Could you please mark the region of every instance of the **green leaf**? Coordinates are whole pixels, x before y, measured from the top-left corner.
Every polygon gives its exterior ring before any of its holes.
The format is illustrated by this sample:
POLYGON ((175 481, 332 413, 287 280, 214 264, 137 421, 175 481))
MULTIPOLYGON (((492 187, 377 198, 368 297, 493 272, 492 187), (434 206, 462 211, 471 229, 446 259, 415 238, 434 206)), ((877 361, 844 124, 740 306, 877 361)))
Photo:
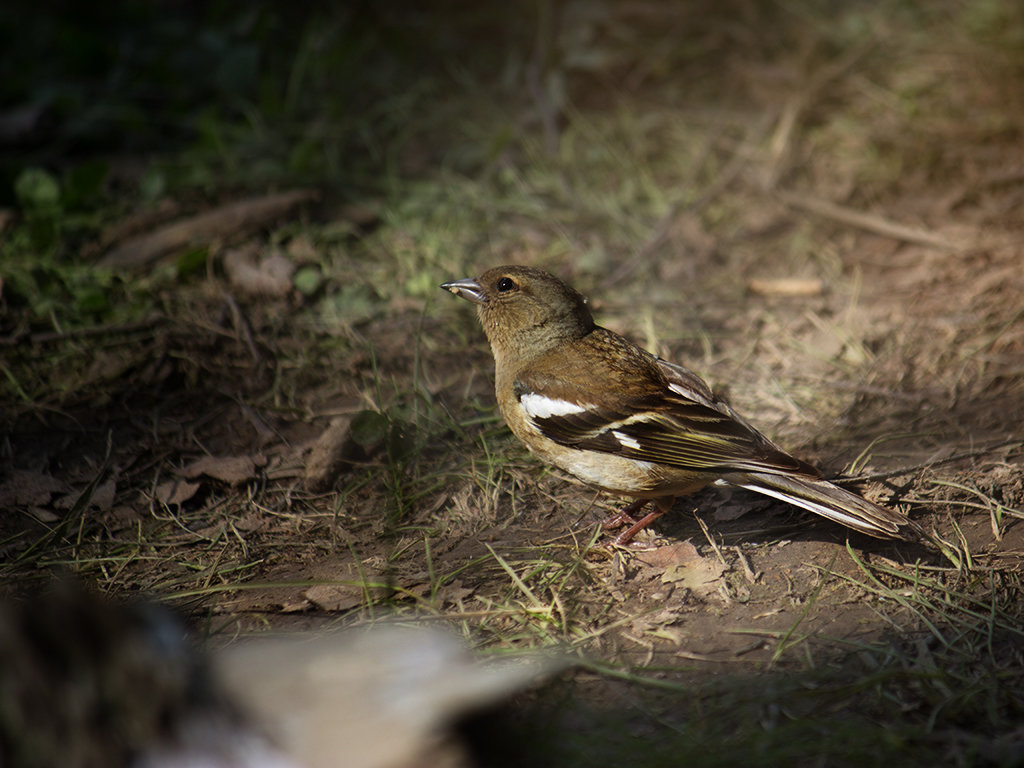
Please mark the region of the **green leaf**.
POLYGON ((109 309, 109 302, 105 291, 101 288, 97 286, 89 286, 78 290, 75 296, 79 312, 97 314, 109 309))
POLYGON ((415 453, 417 445, 415 425, 408 422, 397 420, 392 422, 388 437, 388 453, 392 460, 403 463, 415 453))
POLYGON ((319 289, 323 282, 320 270, 314 266, 305 266, 298 270, 294 275, 292 279, 293 284, 296 289, 305 296, 311 296, 319 289))
POLYGON ((177 260, 178 277, 188 277, 202 271, 205 267, 208 259, 209 252, 207 248, 203 247, 199 247, 184 252, 177 260))
POLYGON ((407 279, 405 285, 406 292, 411 295, 422 297, 434 295, 437 291, 437 283, 436 276, 432 273, 428 271, 422 271, 407 279))
POLYGON ((389 420, 385 415, 377 411, 369 410, 364 410, 359 412, 354 416, 350 425, 350 433, 353 440, 358 444, 367 449, 380 444, 388 437, 389 429, 389 420))
POLYGON ((143 199, 148 202, 155 202, 164 195, 167 187, 167 179, 165 173, 160 169, 156 167, 150 167, 143 175, 140 181, 140 193, 143 199))
POLYGON ((61 195, 60 185, 56 178, 46 170, 35 167, 23 169, 16 179, 14 186, 16 195, 23 208, 30 213, 38 213, 53 215, 59 210, 61 195))
POLYGON ((339 318, 348 322, 356 322, 368 319, 373 316, 380 306, 380 301, 368 286, 358 283, 349 283, 342 286, 337 294, 325 297, 322 303, 322 311, 326 318, 330 319, 339 318))

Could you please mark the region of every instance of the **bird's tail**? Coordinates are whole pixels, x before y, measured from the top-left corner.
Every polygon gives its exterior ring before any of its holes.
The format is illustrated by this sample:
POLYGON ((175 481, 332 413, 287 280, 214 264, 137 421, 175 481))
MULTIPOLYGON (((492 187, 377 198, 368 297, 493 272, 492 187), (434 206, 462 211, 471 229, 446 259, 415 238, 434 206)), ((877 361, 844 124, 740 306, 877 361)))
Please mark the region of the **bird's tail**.
POLYGON ((824 480, 763 472, 750 472, 723 477, 728 483, 779 499, 812 512, 856 530, 878 538, 897 539, 919 539, 925 536, 920 527, 900 512, 876 504, 824 480))

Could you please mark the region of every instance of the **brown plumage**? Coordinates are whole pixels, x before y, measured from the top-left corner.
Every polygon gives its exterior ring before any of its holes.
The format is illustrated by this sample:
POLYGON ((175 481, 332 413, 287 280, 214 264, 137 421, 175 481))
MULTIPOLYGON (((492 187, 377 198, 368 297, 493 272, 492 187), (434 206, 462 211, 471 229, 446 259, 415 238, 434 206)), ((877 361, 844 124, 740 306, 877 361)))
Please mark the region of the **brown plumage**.
POLYGON ((638 500, 626 510, 633 513, 652 500, 656 509, 618 539, 623 544, 655 517, 671 508, 674 499, 717 481, 742 487, 788 502, 878 538, 918 538, 921 530, 902 513, 873 503, 822 479, 817 469, 782 450, 743 419, 696 374, 650 354, 623 337, 595 324, 583 296, 553 275, 532 267, 502 266, 485 271, 480 277, 443 283, 442 288, 475 303, 496 362, 496 394, 500 410, 513 433, 542 458, 596 487, 638 500))

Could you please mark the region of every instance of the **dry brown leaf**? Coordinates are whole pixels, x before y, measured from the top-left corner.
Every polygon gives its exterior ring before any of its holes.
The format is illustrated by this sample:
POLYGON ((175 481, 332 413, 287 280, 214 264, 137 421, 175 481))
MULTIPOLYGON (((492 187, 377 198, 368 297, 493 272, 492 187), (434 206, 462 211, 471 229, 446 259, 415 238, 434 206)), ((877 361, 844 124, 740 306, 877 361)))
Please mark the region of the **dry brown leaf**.
POLYGON ((115 479, 112 478, 96 487, 91 498, 91 504, 101 511, 105 512, 110 510, 113 506, 114 501, 117 489, 117 484, 115 479))
POLYGON ((18 506, 37 506, 49 503, 54 494, 70 492, 70 488, 66 483, 49 475, 27 470, 12 470, 6 480, 0 484, 0 508, 8 508, 18 506))
POLYGON ((266 463, 265 458, 261 463, 257 460, 262 457, 242 456, 219 457, 211 456, 205 456, 183 468, 180 474, 185 478, 194 479, 203 475, 234 485, 238 485, 254 478, 257 473, 257 467, 266 463))
POLYGON ((636 557, 643 562, 664 568, 661 578, 663 582, 692 590, 695 594, 708 594, 717 590, 717 583, 727 568, 719 559, 701 556, 694 545, 687 540, 679 543, 639 553, 636 557))
POLYGON ((700 595, 708 594, 717 591, 719 582, 725 570, 725 566, 720 562, 706 557, 701 564, 676 565, 669 568, 663 575, 663 581, 672 583, 679 587, 687 588, 700 595))
POLYGON ((755 507, 749 503, 738 503, 724 502, 716 506, 713 515, 714 520, 718 522, 726 522, 736 520, 752 511, 755 507))
POLYGON ((142 515, 137 507, 127 504, 121 504, 111 509, 105 520, 106 523, 115 527, 115 529, 120 529, 128 526, 135 525, 142 515))
POLYGON ((285 614, 292 613, 298 613, 306 611, 315 606, 307 599, 302 597, 294 600, 290 599, 282 602, 279 608, 280 612, 285 614))
POLYGON ((39 522, 46 523, 52 523, 57 522, 60 518, 57 514, 48 509, 41 507, 33 506, 28 509, 28 513, 39 522))
POLYGON ((349 222, 360 227, 369 227, 380 221, 383 204, 377 200, 367 200, 362 202, 354 203, 343 206, 338 213, 338 218, 349 222))
POLYGON ((301 233, 291 238, 287 246, 287 253, 293 260, 301 262, 314 262, 318 261, 320 257, 320 253, 316 245, 313 240, 308 234, 301 233))
POLYGON ((288 258, 277 252, 259 258, 256 247, 229 249, 224 255, 223 260, 224 267, 229 283, 241 293, 250 296, 285 297, 292 291, 292 276, 296 268, 295 264, 288 258))
POLYGON ((461 579, 456 579, 442 587, 438 592, 438 597, 442 604, 452 604, 456 605, 460 602, 473 595, 476 589, 465 587, 461 579))
POLYGON ((336 479, 346 464, 356 460, 363 454, 363 450, 351 437, 350 431, 351 417, 337 417, 331 421, 312 448, 307 460, 304 479, 306 488, 314 492, 320 492, 328 489, 336 479))
POLYGON ((702 559, 691 541, 682 541, 677 543, 638 552, 636 556, 638 560, 648 565, 660 568, 665 568, 682 563, 697 561, 702 559))
POLYGON ((356 587, 329 585, 315 585, 304 591, 304 597, 311 603, 321 610, 329 612, 343 612, 362 605, 364 601, 364 592, 362 588, 356 587))
POLYGON ((155 496, 157 500, 168 506, 179 506, 192 498, 202 485, 199 483, 192 483, 179 480, 170 480, 157 486, 155 490, 155 496))

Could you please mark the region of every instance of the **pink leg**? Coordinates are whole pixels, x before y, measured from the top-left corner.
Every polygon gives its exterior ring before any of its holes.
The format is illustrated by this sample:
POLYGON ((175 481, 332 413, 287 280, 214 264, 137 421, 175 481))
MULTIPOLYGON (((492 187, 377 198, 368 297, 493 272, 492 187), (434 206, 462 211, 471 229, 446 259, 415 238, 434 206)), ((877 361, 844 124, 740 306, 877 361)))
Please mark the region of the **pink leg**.
POLYGON ((610 530, 627 525, 634 526, 636 523, 635 514, 651 501, 648 499, 637 499, 629 504, 616 514, 606 519, 600 523, 602 530, 610 530))
POLYGON ((664 514, 665 511, 657 507, 650 512, 622 533, 615 539, 614 544, 621 546, 627 546, 637 534, 657 518, 664 514))

